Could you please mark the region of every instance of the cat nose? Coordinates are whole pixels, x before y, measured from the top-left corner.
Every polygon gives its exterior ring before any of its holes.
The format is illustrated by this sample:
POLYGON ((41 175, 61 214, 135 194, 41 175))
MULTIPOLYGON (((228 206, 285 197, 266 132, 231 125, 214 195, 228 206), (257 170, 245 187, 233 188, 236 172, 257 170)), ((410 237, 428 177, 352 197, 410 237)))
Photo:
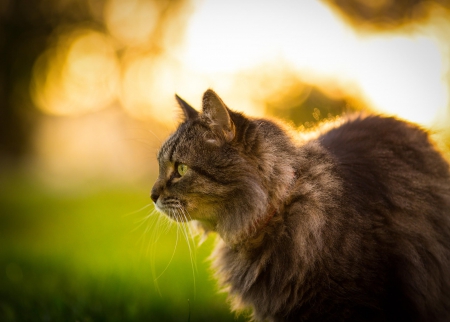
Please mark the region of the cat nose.
POLYGON ((156 203, 160 195, 152 189, 151 194, 150 196, 153 202, 156 203))
POLYGON ((160 180, 157 180, 157 181, 154 185, 151 191, 151 192, 150 196, 153 202, 156 203, 160 196, 163 189, 162 184, 160 180))

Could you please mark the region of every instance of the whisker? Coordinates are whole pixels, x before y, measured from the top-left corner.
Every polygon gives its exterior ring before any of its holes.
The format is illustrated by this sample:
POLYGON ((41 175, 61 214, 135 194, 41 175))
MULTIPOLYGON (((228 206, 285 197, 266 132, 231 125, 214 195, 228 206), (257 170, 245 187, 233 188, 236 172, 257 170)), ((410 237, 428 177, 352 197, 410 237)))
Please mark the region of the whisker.
MULTIPOLYGON (((140 244, 141 253, 148 256, 150 251, 151 257, 150 267, 152 274, 152 276, 156 276, 155 260, 155 256, 156 252, 154 252, 156 242, 160 237, 162 233, 161 226, 161 222, 165 219, 156 208, 152 208, 147 214, 140 219, 135 221, 136 227, 132 231, 134 232, 144 226, 143 231, 137 241, 137 244, 140 244), (149 240, 147 243, 147 238, 149 240)), ((152 204, 148 204, 142 208, 137 211, 130 213, 131 214, 139 212, 152 206, 152 204)), ((159 287, 155 282, 155 288, 161 296, 161 294, 159 287)))
POLYGON ((185 216, 187 216, 189 220, 186 223, 187 229, 189 230, 189 234, 191 238, 193 245, 196 245, 195 238, 194 240, 195 235, 192 229, 190 222, 192 221, 192 217, 190 215, 187 210, 183 209, 184 213, 185 211, 185 216))
POLYGON ((163 228, 164 224, 167 224, 167 220, 166 216, 161 214, 158 212, 158 216, 156 221, 154 223, 151 235, 151 241, 147 247, 147 256, 150 252, 151 272, 155 287, 160 296, 162 296, 162 294, 157 280, 159 276, 157 278, 156 267, 156 257, 157 253, 156 249, 157 243, 163 233, 163 228))
MULTIPOLYGON (((156 291, 162 296, 158 281, 169 268, 174 258, 178 245, 181 233, 186 241, 188 247, 194 285, 194 297, 196 293, 196 276, 197 268, 194 235, 189 223, 192 219, 189 213, 178 203, 173 202, 171 206, 167 211, 169 216, 164 215, 154 208, 143 218, 137 221, 138 226, 135 230, 145 225, 144 231, 139 241, 141 242, 143 247, 147 244, 145 253, 150 256, 151 266, 151 272, 156 291), (175 243, 169 260, 161 272, 157 267, 156 262, 158 251, 158 242, 160 242, 162 236, 166 234, 170 231, 174 224, 176 225, 176 234, 175 243), (151 240, 146 244, 146 236, 151 240), (169 219, 170 217, 176 220, 169 219)), ((148 208, 151 204, 142 208, 138 212, 148 208)))
MULTIPOLYGON (((186 220, 183 224, 185 230, 187 235, 189 236, 191 241, 194 249, 196 242, 195 244, 194 235, 192 231, 189 223, 192 219, 188 212, 183 208, 182 208, 180 209, 183 214, 183 215, 186 220)), ((195 261, 195 252, 191 252, 193 256, 195 261)), ((188 242, 189 245, 189 240, 187 240, 188 242)), ((191 251, 191 249, 189 250, 191 251)))
POLYGON ((196 294, 196 280, 195 273, 197 272, 195 251, 194 253, 193 249, 194 247, 195 246, 190 229, 188 225, 188 219, 186 213, 184 209, 180 207, 178 210, 180 214, 185 220, 186 221, 181 224, 182 226, 182 230, 184 233, 185 238, 188 246, 190 257, 192 271, 194 286, 194 297, 196 294), (191 241, 192 240, 193 243, 191 247, 191 241), (190 239, 189 237, 191 237, 191 240, 190 239))
POLYGON ((182 216, 185 221, 181 222, 180 223, 181 228, 184 236, 188 245, 189 251, 192 256, 192 252, 190 243, 189 234, 186 228, 186 226, 187 218, 182 209, 178 209, 181 218, 182 216))
POLYGON ((169 262, 164 269, 154 280, 155 281, 156 281, 163 275, 170 265, 174 257, 178 243, 179 236, 178 229, 175 231, 177 232, 176 236, 176 240, 173 252, 172 253, 171 257, 169 261, 169 262))
POLYGON ((150 203, 141 208, 135 211, 133 211, 123 215, 123 217, 127 217, 128 216, 133 215, 142 211, 154 205, 151 203, 150 203))
POLYGON ((157 213, 156 209, 153 209, 152 211, 143 218, 135 223, 138 224, 136 228, 131 231, 133 232, 137 230, 142 227, 146 222, 147 224, 147 225, 138 241, 139 242, 143 245, 145 244, 145 238, 146 234, 149 230, 149 229, 153 224, 151 220, 149 219, 153 219, 155 214, 156 213, 157 213))
MULTIPOLYGON (((157 215, 157 211, 158 210, 154 209, 152 211, 142 218, 134 222, 138 225, 131 231, 134 232, 140 228, 147 222, 149 221, 149 219, 155 216, 155 212, 157 215)), ((147 232, 147 229, 146 230, 147 232)))
POLYGON ((147 129, 148 132, 154 136, 160 145, 162 145, 163 141, 160 139, 161 138, 157 136, 155 132, 150 129, 147 129))

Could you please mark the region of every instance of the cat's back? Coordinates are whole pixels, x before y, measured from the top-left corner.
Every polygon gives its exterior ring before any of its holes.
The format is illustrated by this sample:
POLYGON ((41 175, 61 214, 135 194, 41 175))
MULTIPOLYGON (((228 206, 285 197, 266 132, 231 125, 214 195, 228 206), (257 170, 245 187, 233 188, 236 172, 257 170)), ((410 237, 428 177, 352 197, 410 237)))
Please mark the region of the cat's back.
POLYGON ((327 150, 334 162, 337 176, 342 182, 344 198, 349 204, 353 210, 360 214, 365 213, 370 219, 370 212, 376 212, 386 217, 391 225, 395 225, 395 219, 402 213, 407 215, 402 217, 404 222, 396 223, 401 224, 409 220, 415 220, 416 224, 409 229, 425 230, 428 222, 433 222, 433 227, 441 229, 450 250, 450 169, 449 164, 431 141, 427 132, 415 125, 389 117, 357 115, 346 120, 341 124, 322 134, 318 139, 321 145, 327 150))
POLYGON ((344 181, 356 188, 365 188, 357 191, 361 193, 368 192, 368 200, 380 193, 392 194, 396 191, 402 191, 406 187, 416 186, 419 190, 414 192, 420 193, 420 187, 429 192, 431 186, 435 185, 435 189, 441 190, 445 194, 450 194, 450 179, 449 164, 430 140, 427 132, 413 124, 398 120, 392 117, 384 117, 372 115, 358 115, 350 117, 337 126, 323 133, 318 138, 319 142, 331 155, 337 166, 344 181))
POLYGON ((390 117, 384 117, 373 115, 356 115, 350 117, 337 126, 324 133, 318 138, 322 145, 342 164, 352 164, 356 163, 369 162, 368 158, 371 157, 373 162, 377 162, 381 160, 401 162, 408 162, 409 166, 419 171, 431 171, 431 173, 448 173, 448 164, 441 155, 434 147, 430 140, 427 132, 415 125, 390 117))
MULTIPOLYGON (((363 222, 367 225, 364 236, 358 243, 368 249, 373 249, 373 254, 381 254, 384 258, 385 275, 387 280, 385 298, 397 294, 390 301, 395 307, 387 303, 388 310, 397 311, 394 315, 405 316, 405 311, 410 313, 410 320, 416 318, 421 321, 448 321, 450 317, 450 225, 450 176, 448 163, 430 140, 426 131, 412 124, 388 117, 359 115, 350 118, 329 130, 322 133, 317 139, 331 156, 334 162, 337 176, 342 180, 342 213, 329 219, 339 221, 345 216, 346 230, 357 230, 361 227, 357 222, 363 222), (397 303, 397 299, 402 297, 405 299, 397 303)), ((364 265, 367 269, 374 265, 376 261, 369 256, 364 265)))

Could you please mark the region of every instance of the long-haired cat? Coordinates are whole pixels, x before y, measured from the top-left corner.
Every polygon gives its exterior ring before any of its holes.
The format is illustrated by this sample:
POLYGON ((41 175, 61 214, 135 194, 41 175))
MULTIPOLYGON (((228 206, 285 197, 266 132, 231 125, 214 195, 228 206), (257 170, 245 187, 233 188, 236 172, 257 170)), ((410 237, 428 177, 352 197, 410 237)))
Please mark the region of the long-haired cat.
POLYGON ((178 102, 184 114, 184 120, 163 145, 158 153, 159 175, 150 195, 158 209, 176 221, 196 220, 208 231, 218 232, 220 239, 212 256, 220 284, 228 290, 235 310, 251 306, 255 320, 282 321, 450 321, 450 182, 449 165, 429 140, 427 133, 414 125, 389 117, 360 114, 323 127, 307 137, 292 131, 280 123, 264 119, 250 118, 229 109, 214 91, 208 89, 203 96, 202 112, 198 112, 179 97, 178 102))

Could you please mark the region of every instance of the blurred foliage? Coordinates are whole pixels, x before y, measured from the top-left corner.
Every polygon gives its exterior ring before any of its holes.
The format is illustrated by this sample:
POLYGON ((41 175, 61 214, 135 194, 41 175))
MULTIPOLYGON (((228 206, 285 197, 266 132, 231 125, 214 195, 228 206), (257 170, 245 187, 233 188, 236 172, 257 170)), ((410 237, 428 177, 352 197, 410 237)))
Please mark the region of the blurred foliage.
POLYGON ((437 5, 450 10, 450 2, 447 0, 375 0, 371 1, 363 0, 323 0, 328 3, 358 30, 377 31, 390 31, 418 21, 426 19, 429 13, 429 9, 431 5, 437 5))
POLYGON ((301 130, 311 128, 323 121, 328 119, 332 119, 344 113, 350 113, 361 109, 354 101, 349 98, 342 97, 333 99, 318 88, 301 83, 302 90, 292 91, 277 99, 275 98, 266 102, 266 109, 267 113, 276 117, 284 119, 291 122, 301 130))

